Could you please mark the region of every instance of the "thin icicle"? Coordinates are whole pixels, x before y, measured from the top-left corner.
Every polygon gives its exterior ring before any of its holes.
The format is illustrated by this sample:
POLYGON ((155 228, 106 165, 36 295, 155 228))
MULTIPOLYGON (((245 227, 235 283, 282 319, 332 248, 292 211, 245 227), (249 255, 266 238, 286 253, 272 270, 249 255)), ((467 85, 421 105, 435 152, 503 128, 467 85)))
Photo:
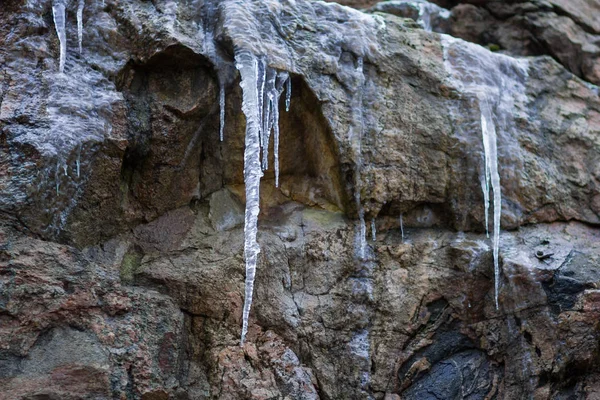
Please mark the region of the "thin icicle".
POLYGON ((55 27, 59 41, 60 50, 59 63, 59 73, 63 73, 65 65, 66 59, 66 54, 67 46, 65 24, 66 17, 65 12, 65 5, 59 0, 55 0, 52 6, 53 16, 55 27))
POLYGON ((81 144, 78 148, 77 156, 76 161, 76 174, 79 179, 80 176, 80 168, 81 150, 81 144))
POLYGON ((257 95, 258 101, 258 114, 260 119, 259 130, 259 134, 261 143, 262 155, 262 169, 265 170, 268 168, 268 142, 265 122, 262 118, 264 113, 265 108, 268 108, 268 100, 266 105, 265 102, 265 86, 267 82, 267 67, 266 62, 263 58, 258 61, 257 89, 258 91, 257 95))
POLYGON ((271 102, 273 119, 274 141, 274 157, 275 179, 275 186, 279 188, 279 174, 280 170, 279 163, 279 143, 280 139, 279 120, 279 100, 283 92, 285 83, 289 81, 289 76, 287 72, 281 72, 277 74, 277 78, 275 86, 273 90, 273 99, 271 102))
POLYGON ((264 170, 268 169, 268 153, 270 141, 271 130, 274 124, 274 109, 278 106, 274 102, 274 94, 276 85, 277 71, 271 68, 267 67, 265 76, 264 95, 265 97, 263 107, 264 107, 263 116, 263 136, 264 140, 263 145, 263 168, 264 170))
POLYGON ((219 84, 220 88, 219 96, 220 112, 220 133, 219 137, 221 142, 224 140, 224 136, 225 116, 225 87, 224 83, 220 82, 219 84))
POLYGON ((486 158, 486 181, 491 183, 493 194, 493 206, 494 210, 493 221, 494 226, 493 233, 493 252, 495 279, 495 304, 497 309, 499 306, 498 300, 500 272, 499 269, 499 243, 501 210, 501 190, 500 179, 498 169, 496 128, 494 124, 492 110, 485 93, 481 93, 478 97, 480 101, 481 122, 484 150, 486 158))
POLYGON ((481 177, 481 184, 482 190, 484 197, 484 211, 485 225, 486 237, 490 238, 489 237, 489 172, 487 171, 487 167, 485 164, 484 168, 485 170, 481 177))
POLYGON ((376 226, 375 219, 371 219, 371 230, 372 240, 374 241, 378 240, 376 238, 376 226))
POLYGON ((286 107, 286 112, 289 112, 290 109, 291 99, 292 84, 291 83, 291 76, 289 76, 286 82, 286 99, 285 103, 286 107))
POLYGON ((364 215, 364 210, 361 203, 360 198, 360 194, 357 189, 354 195, 357 208, 359 220, 355 240, 355 247, 356 257, 360 260, 364 260, 366 256, 366 249, 367 245, 366 238, 366 225, 364 215))
POLYGON ((279 125, 278 127, 279 114, 278 105, 275 103, 272 108, 273 120, 274 142, 274 158, 275 180, 275 186, 279 188, 279 125))
POLYGON ((352 144, 355 160, 354 182, 355 190, 354 195, 355 203, 359 218, 359 224, 357 234, 357 245, 355 244, 358 257, 359 260, 364 260, 366 256, 366 226, 364 216, 364 209, 362 205, 361 196, 360 192, 362 185, 361 173, 362 169, 362 138, 364 127, 364 118, 362 114, 363 87, 365 83, 364 69, 364 61, 362 57, 358 57, 356 70, 357 86, 356 94, 353 98, 353 112, 358 114, 353 116, 354 121, 347 136, 352 144), (355 128, 358 128, 358 135, 355 135, 355 128))
POLYGON ((243 324, 240 344, 243 345, 248 329, 248 321, 252 300, 257 261, 260 248, 257 242, 257 226, 260 203, 259 198, 260 180, 262 176, 260 153, 261 148, 260 127, 260 113, 258 95, 259 64, 257 58, 248 51, 237 51, 235 55, 236 63, 236 68, 240 71, 241 79, 240 85, 243 93, 242 108, 246 118, 245 148, 244 155, 244 177, 246 197, 246 205, 244 231, 245 236, 244 247, 244 254, 246 266, 245 295, 243 310, 243 324))
POLYGON ((83 13, 85 0, 79 0, 78 4, 77 13, 77 19, 78 37, 79 53, 82 54, 82 48, 83 26, 83 13))
POLYGON ((403 213, 401 213, 400 216, 400 222, 401 238, 402 242, 404 242, 404 237, 403 220, 403 213))
POLYGON ((56 166, 55 173, 56 191, 57 196, 59 195, 60 179, 60 175, 59 170, 60 172, 60 165, 58 161, 56 166))
MULTIPOLYGON (((480 113, 480 123, 484 154, 483 175, 480 180, 484 198, 486 233, 489 237, 490 186, 493 194, 493 238, 492 236, 495 281, 494 290, 495 307, 499 309, 499 284, 500 276, 499 253, 501 207, 501 189, 498 164, 497 133, 501 132, 505 141, 510 138, 510 133, 515 131, 514 115, 516 111, 515 104, 525 104, 526 100, 524 83, 527 78, 529 65, 528 60, 522 60, 491 52, 479 46, 450 37, 446 35, 441 35, 444 54, 444 64, 454 84, 463 94, 477 99, 480 113)), ((462 115, 459 107, 455 113, 462 115)))

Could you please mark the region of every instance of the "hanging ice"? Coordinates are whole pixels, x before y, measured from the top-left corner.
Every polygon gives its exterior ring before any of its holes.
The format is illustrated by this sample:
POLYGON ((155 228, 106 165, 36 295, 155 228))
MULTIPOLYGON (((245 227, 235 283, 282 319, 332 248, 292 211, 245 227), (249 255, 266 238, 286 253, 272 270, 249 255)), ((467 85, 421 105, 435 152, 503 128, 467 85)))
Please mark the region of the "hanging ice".
POLYGON ((357 88, 352 100, 353 123, 350 127, 348 135, 348 139, 352 146, 355 160, 354 183, 355 188, 354 197, 355 203, 359 219, 355 247, 356 255, 359 260, 364 260, 366 255, 366 226, 360 191, 362 184, 361 176, 362 166, 362 138, 364 126, 362 111, 362 96, 365 79, 363 68, 364 62, 362 57, 358 57, 357 62, 357 66, 355 69, 357 88), (355 131, 358 131, 358 135, 356 135, 355 131))
MULTIPOLYGON (((262 64, 262 80, 263 84, 260 92, 259 93, 259 105, 262 112, 263 120, 262 130, 263 168, 264 170, 268 169, 268 154, 271 129, 273 125, 272 103, 277 73, 274 69, 266 68, 266 64, 262 64)), ((259 73, 259 79, 261 79, 261 75, 259 73)))
POLYGON ((66 51, 67 47, 65 24, 66 17, 65 8, 65 4, 60 0, 54 0, 52 7, 54 24, 55 24, 55 27, 59 41, 60 50, 59 63, 59 72, 62 73, 64 72, 65 63, 66 59, 66 51))
POLYGON ((76 164, 76 174, 78 178, 80 177, 81 151, 81 145, 79 145, 77 153, 76 164))
POLYGON ((246 205, 244 231, 245 238, 244 245, 244 254, 246 266, 245 295, 243 310, 243 324, 241 338, 241 344, 243 344, 248 330, 248 320, 252 299, 257 260, 260 250, 257 240, 257 226, 259 210, 259 198, 260 180, 262 176, 260 157, 260 113, 258 96, 258 59, 248 51, 239 51, 235 53, 236 67, 240 72, 241 78, 240 85, 243 91, 242 104, 242 110, 246 118, 245 148, 244 155, 244 175, 246 198, 246 205))
POLYGON ((213 31, 211 27, 205 27, 203 44, 205 53, 211 62, 215 65, 217 72, 217 77, 219 89, 219 139, 222 143, 224 139, 226 104, 226 87, 233 78, 233 73, 234 67, 230 65, 228 61, 224 60, 221 54, 217 50, 213 31))
POLYGON ((244 234, 244 254, 246 266, 245 295, 242 327, 241 344, 244 343, 248 328, 248 321, 252 301, 254 280, 256 272, 257 260, 260 248, 257 242, 257 227, 260 201, 259 191, 261 179, 263 175, 262 171, 267 165, 270 131, 274 129, 274 141, 275 185, 279 185, 279 160, 278 156, 279 138, 279 128, 278 124, 279 114, 278 106, 279 100, 289 76, 286 72, 279 72, 269 67, 264 59, 259 59, 250 52, 245 50, 240 50, 235 52, 236 67, 239 71, 241 76, 242 98, 242 109, 246 118, 246 129, 244 159, 244 177, 246 196, 246 204, 244 234))
POLYGON ((288 77, 288 78, 286 82, 286 99, 285 103, 286 107, 286 112, 289 112, 291 101, 291 92, 292 88, 291 83, 291 77, 288 77))
MULTIPOLYGON (((498 132, 510 139, 509 133, 514 129, 515 103, 522 104, 526 102, 524 82, 527 78, 528 62, 524 59, 515 59, 504 55, 493 53, 479 46, 456 39, 446 35, 441 35, 444 52, 444 64, 454 86, 467 97, 476 99, 479 107, 479 120, 484 152, 484 164, 482 169, 481 184, 484 200, 486 232, 488 228, 490 202, 489 189, 493 191, 493 238, 492 236, 495 281, 494 288, 496 309, 499 307, 498 300, 500 271, 499 260, 500 226, 502 201, 498 162, 497 137, 498 132)), ((450 113, 467 115, 470 111, 459 109, 450 113)))
POLYGON ((276 85, 273 91, 273 98, 270 102, 270 106, 272 109, 274 137, 274 158, 275 180, 275 186, 279 188, 279 143, 280 139, 279 122, 279 111, 278 106, 280 97, 283 92, 285 83, 290 81, 288 72, 279 72, 277 75, 276 85))
MULTIPOLYGON (((493 236, 493 253, 495 277, 495 298, 496 308, 498 308, 499 274, 499 243, 501 208, 501 192, 500 179, 498 169, 497 144, 497 137, 490 103, 486 93, 480 91, 478 94, 481 116, 481 125, 485 158, 485 170, 486 190, 489 190, 490 182, 493 193, 493 199, 494 215, 493 221, 494 225, 493 236)), ((488 219, 489 205, 486 208, 486 222, 488 219)), ((489 203, 489 192, 487 192, 487 202, 489 203)))
MULTIPOLYGON (((489 178, 489 172, 487 168, 487 163, 484 155, 484 172, 481 176, 481 186, 484 197, 484 209, 485 227, 486 235, 489 239, 489 186, 490 182, 488 178, 489 178)), ((486 145, 484 142, 484 148, 486 145)), ((484 151, 485 153, 485 148, 484 151)))
POLYGON ((401 238, 402 242, 404 242, 404 237, 403 220, 403 215, 401 212, 400 217, 400 222, 401 238))
POLYGON ((77 13, 77 20, 78 38, 79 52, 81 55, 82 51, 82 47, 83 27, 83 13, 85 0, 79 0, 78 4, 77 13))
POLYGON ((219 136, 221 143, 224 139, 224 135, 225 117, 225 88, 224 84, 220 82, 219 86, 220 86, 219 94, 220 116, 220 132, 219 136))
POLYGON ((372 240, 375 241, 376 241, 376 224, 375 219, 371 219, 371 230, 372 240))

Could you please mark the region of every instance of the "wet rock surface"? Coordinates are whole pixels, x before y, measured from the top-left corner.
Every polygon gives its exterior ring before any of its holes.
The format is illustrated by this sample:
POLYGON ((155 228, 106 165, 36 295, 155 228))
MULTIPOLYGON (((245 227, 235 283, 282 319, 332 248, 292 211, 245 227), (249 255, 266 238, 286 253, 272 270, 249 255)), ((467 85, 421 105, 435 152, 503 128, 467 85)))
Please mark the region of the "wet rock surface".
POLYGON ((491 242, 485 235, 481 182, 482 154, 479 102, 448 79, 441 37, 391 12, 366 14, 336 4, 301 1, 220 2, 122 1, 91 2, 86 6, 83 55, 76 54, 75 7, 67 7, 68 54, 64 75, 58 74, 58 45, 49 2, 8 0, 0 14, 0 184, 0 399, 439 399, 594 398, 600 390, 598 325, 600 309, 600 101, 593 68, 596 21, 588 17, 597 3, 581 1, 581 7, 565 2, 440 4, 452 9, 448 32, 479 44, 499 44, 506 53, 541 56, 528 59, 522 102, 515 102, 513 130, 498 133, 502 210, 500 308, 494 307, 494 278, 491 242), (266 171, 261 187, 260 256, 247 344, 239 346, 243 299, 243 172, 244 126, 238 77, 232 72, 233 50, 241 48, 266 56, 269 65, 292 73, 291 111, 281 113, 281 188, 275 188, 273 170, 266 171), (356 191, 377 231, 363 261, 356 258, 356 191), (225 142, 219 142, 218 73, 226 69, 225 142), (572 51, 565 43, 577 43, 583 31, 587 44, 572 51))

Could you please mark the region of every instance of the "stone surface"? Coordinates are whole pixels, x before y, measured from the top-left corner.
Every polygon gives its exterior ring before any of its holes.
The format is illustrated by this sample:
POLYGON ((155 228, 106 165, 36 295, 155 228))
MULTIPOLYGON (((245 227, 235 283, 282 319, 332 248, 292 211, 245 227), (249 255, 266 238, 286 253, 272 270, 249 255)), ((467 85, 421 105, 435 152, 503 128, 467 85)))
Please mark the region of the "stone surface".
MULTIPOLYGON (((436 18, 432 25, 434 31, 447 34, 488 47, 493 50, 519 56, 534 56, 547 55, 552 57, 575 75, 596 85, 600 84, 600 27, 597 17, 600 13, 600 0, 516 1, 495 1, 491 0, 451 1, 436 0, 432 2, 451 10, 450 18, 442 20, 436 18)), ((392 0, 382 2, 372 6, 369 10, 387 12, 404 17, 415 19, 419 16, 414 11, 407 9, 406 4, 416 4, 420 1, 404 1, 392 0)))
POLYGON ((596 398, 600 385, 598 326, 600 307, 600 102, 597 87, 568 72, 594 82, 586 67, 598 29, 589 17, 596 3, 588 0, 585 8, 550 2, 452 4, 451 33, 477 43, 498 45, 518 55, 552 55, 529 58, 523 102, 515 103, 513 129, 498 133, 500 175, 503 189, 500 308, 495 309, 491 242, 486 238, 481 187, 482 153, 479 104, 448 79, 440 36, 392 13, 365 14, 334 3, 295 1, 121 1, 89 2, 84 13, 84 53, 76 54, 75 8, 68 6, 67 25, 69 43, 65 76, 57 75, 58 48, 49 1, 8 0, 0 12, 0 197, 0 399, 424 399, 428 398, 513 399, 596 398), (274 188, 274 171, 266 171, 261 187, 260 258, 247 344, 239 346, 243 293, 243 119, 239 78, 233 72, 233 51, 242 48, 264 56, 270 66, 292 72, 291 110, 281 113, 281 189, 274 188), (377 239, 369 241, 366 260, 356 259, 356 192, 369 220, 374 219, 377 239), (225 142, 219 142, 218 75, 227 84, 225 142), (557 47, 539 52, 534 48, 543 40, 557 47), (586 43, 573 49, 584 31, 586 43))

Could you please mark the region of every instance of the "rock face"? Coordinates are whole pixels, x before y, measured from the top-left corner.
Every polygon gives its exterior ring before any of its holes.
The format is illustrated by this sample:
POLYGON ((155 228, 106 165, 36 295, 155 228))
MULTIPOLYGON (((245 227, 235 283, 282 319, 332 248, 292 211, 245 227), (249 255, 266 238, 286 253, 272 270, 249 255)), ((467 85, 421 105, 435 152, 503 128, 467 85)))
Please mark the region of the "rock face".
MULTIPOLYGON (((442 32, 500 51, 519 56, 534 56, 549 55, 574 74, 596 85, 600 84, 600 25, 598 17, 600 13, 600 2, 596 0, 504 1, 483 0, 454 1, 436 0, 432 2, 452 10, 449 19, 444 21, 436 21, 433 28, 437 32, 442 32)), ((404 1, 392 0, 370 5, 372 11, 383 11, 414 19, 416 13, 407 11, 407 5, 412 5, 413 9, 418 9, 420 1, 404 1)))
POLYGON ((49 0, 7 0, 0 11, 0 199, 0 399, 440 399, 597 398, 600 388, 599 343, 600 291, 600 105, 594 43, 598 30, 594 1, 505 3, 479 1, 454 6, 446 32, 480 44, 497 44, 509 54, 536 55, 522 62, 526 72, 516 77, 496 54, 461 41, 450 47, 442 37, 390 12, 367 14, 332 3, 299 1, 101 1, 85 4, 83 54, 77 53, 76 2, 67 2, 67 60, 64 75, 58 74, 59 49, 49 0), (281 186, 275 189, 273 170, 266 171, 261 188, 260 255, 248 341, 239 347, 243 298, 244 120, 233 54, 241 49, 263 57, 270 67, 292 73, 291 111, 281 111, 281 186), (494 306, 494 278, 491 242, 485 236, 482 175, 481 100, 448 75, 448 60, 471 63, 484 59, 500 69, 495 79, 516 79, 520 88, 504 118, 496 105, 497 142, 502 191, 500 308, 494 306), (356 256, 357 218, 363 212, 377 230, 363 260, 356 256), (219 82, 226 85, 225 140, 219 143, 219 82))

